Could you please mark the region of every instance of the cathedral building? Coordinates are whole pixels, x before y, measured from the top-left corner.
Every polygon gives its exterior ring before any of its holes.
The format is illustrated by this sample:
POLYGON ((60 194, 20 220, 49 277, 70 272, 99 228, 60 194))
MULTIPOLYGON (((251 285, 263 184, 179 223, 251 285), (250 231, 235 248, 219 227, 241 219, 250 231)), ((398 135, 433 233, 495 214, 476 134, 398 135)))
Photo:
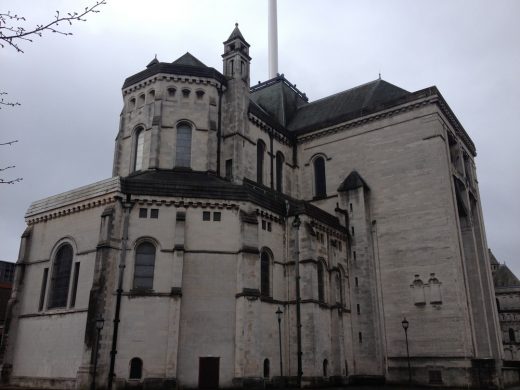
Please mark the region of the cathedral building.
POLYGON ((502 386, 511 381, 502 368, 503 351, 475 168, 476 147, 436 87, 410 92, 379 79, 312 102, 282 75, 251 87, 249 46, 237 26, 224 44, 222 74, 187 53, 172 63, 151 61, 144 70, 126 79, 122 87, 123 106, 114 149, 113 177, 32 203, 27 212, 2 350, 2 379, 10 384, 45 388, 88 389, 94 379, 98 389, 146 388, 224 388, 288 384, 306 386, 344 385, 364 381, 462 387, 502 386))

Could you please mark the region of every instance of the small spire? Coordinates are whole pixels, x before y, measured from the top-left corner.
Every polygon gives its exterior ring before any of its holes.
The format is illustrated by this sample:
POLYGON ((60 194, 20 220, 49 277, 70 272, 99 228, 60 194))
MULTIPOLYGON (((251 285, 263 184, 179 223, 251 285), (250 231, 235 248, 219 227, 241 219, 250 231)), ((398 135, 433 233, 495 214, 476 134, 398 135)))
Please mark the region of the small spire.
POLYGON ((235 24, 236 29, 237 28, 238 28, 239 25, 237 21, 235 24))
POLYGON ((381 80, 381 72, 379 72, 378 77, 379 80, 381 80))

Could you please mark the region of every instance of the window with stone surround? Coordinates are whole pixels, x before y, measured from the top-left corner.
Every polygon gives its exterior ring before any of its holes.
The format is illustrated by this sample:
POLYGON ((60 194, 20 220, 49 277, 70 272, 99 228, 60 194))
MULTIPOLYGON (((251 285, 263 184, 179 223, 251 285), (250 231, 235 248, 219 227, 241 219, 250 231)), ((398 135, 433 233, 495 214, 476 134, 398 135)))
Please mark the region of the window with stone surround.
POLYGON ((261 277, 260 290, 261 296, 266 297, 270 297, 270 275, 271 261, 269 253, 265 250, 262 250, 260 257, 260 267, 261 277))
POLYGON ((139 244, 136 249, 135 259, 133 288, 138 290, 142 289, 149 290, 153 289, 153 285, 155 261, 156 250, 155 245, 147 241, 146 241, 139 244))
POLYGON ((134 140, 134 162, 133 171, 139 171, 142 169, 144 146, 144 137, 145 133, 144 128, 140 127, 135 131, 134 140))
POLYGON ((325 159, 320 156, 315 159, 313 163, 314 171, 314 198, 322 198, 326 197, 326 186, 325 163, 325 159))
POLYGON ((72 267, 73 253, 73 247, 69 244, 63 244, 58 250, 55 256, 53 264, 49 302, 48 307, 49 309, 65 307, 67 306, 70 279, 72 267))
POLYGON ((264 158, 266 147, 265 143, 262 140, 258 140, 257 145, 257 183, 262 184, 263 184, 264 166, 264 158))
POLYGON ((319 260, 317 264, 317 268, 318 288, 318 300, 321 304, 325 301, 325 297, 324 276, 324 269, 323 262, 319 260))
POLYGON ((276 157, 276 190, 279 192, 283 192, 283 170, 284 162, 285 160, 283 155, 281 152, 277 152, 276 157))
POLYGON ((192 133, 192 129, 190 125, 186 123, 182 123, 177 126, 176 151, 176 158, 175 167, 191 167, 191 153, 192 133))

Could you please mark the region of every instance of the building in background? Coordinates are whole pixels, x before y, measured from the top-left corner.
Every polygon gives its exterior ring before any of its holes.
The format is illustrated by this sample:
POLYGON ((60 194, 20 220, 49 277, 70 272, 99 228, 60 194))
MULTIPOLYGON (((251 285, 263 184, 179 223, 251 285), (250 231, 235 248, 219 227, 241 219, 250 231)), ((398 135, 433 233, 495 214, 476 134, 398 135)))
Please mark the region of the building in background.
MULTIPOLYGON (((411 92, 379 79, 312 102, 282 75, 251 87, 249 46, 237 26, 224 44, 222 74, 187 53, 172 63, 151 61, 144 70, 126 79, 123 86, 123 108, 116 140, 112 178, 32 203, 26 215, 27 228, 22 237, 16 282, 11 301, 8 343, 4 344, 3 376, 10 384, 45 387, 85 388, 94 376, 100 387, 199 388, 254 386, 285 380, 305 386, 338 385, 365 380, 467 387, 502 386, 512 380, 502 373, 503 351, 475 170, 476 147, 436 87, 411 92), (281 311, 281 352, 276 313, 281 311)), ((325 67, 316 74, 315 83, 328 76, 325 67)))
POLYGON ((0 261, 0 340, 3 336, 4 328, 4 323, 6 316, 6 312, 9 299, 11 294, 14 277, 15 264, 12 262, 4 261, 0 261))
POLYGON ((489 254, 495 291, 503 342, 504 350, 504 359, 512 361, 520 361, 520 281, 509 268, 506 264, 501 264, 489 249, 489 254))

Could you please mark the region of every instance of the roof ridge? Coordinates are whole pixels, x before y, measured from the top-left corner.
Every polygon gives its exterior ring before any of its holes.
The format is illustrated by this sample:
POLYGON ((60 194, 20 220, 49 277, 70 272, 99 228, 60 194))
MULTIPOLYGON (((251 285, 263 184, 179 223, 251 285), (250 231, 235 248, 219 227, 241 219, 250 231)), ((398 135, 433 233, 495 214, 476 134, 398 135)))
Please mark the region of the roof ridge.
POLYGON ((370 81, 348 89, 320 98, 300 107, 298 109, 311 106, 312 104, 326 100, 339 95, 345 93, 352 91, 376 82, 379 80, 377 78, 376 80, 370 81))

